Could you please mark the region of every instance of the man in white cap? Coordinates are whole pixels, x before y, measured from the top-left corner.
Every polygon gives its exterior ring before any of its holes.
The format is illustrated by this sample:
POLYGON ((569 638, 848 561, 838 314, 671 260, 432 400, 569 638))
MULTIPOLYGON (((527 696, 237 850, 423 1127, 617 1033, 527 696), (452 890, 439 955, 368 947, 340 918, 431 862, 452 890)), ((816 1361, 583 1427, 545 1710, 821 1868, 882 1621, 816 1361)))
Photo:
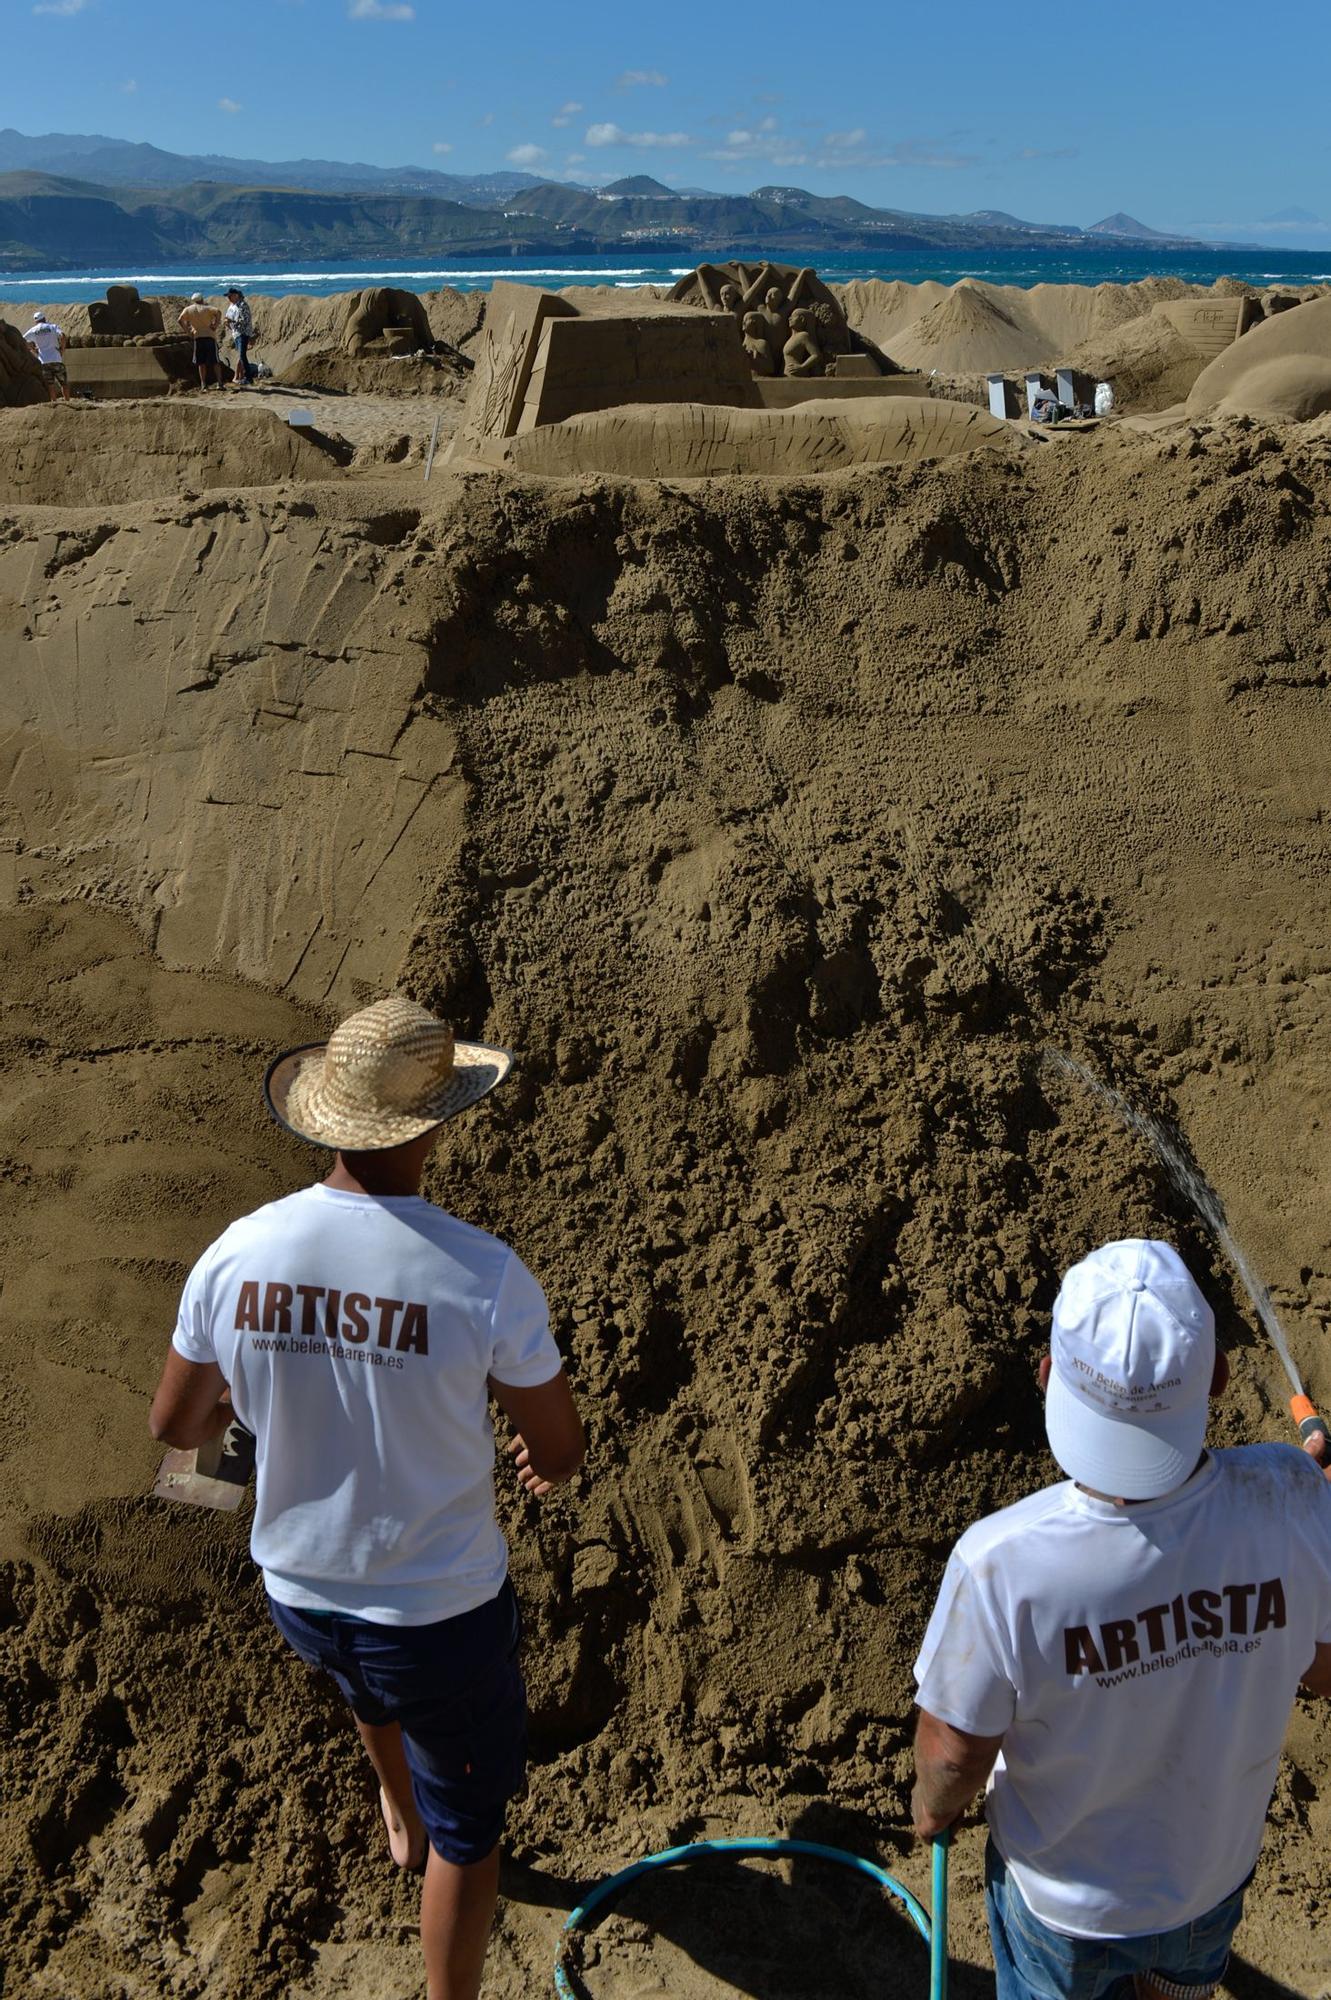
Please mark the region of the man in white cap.
POLYGON ((48 388, 50 403, 55 404, 61 394, 67 404, 70 400, 66 366, 64 362, 65 337, 59 325, 50 321, 42 311, 35 310, 33 323, 24 336, 25 342, 32 348, 40 367, 43 380, 48 388))
POLYGON ((1067 1273, 1053 1310, 1051 1353, 1041 1367, 1050 1449, 1069 1478, 977 1523, 954 1548, 918 1660, 915 1831, 930 1840, 952 1825, 988 1778, 987 1898, 999 2000, 1092 2000, 1136 1994, 1139 2000, 1207 2000, 1221 1981, 1260 1843, 1288 1715, 1298 1689, 1331 1696, 1331 1488, 1319 1465, 1326 1438, 1317 1432, 1306 1452, 1280 1443, 1207 1451, 1208 1403, 1229 1381, 1209 1306, 1172 1247, 1133 1239, 1102 1246, 1067 1273))
POLYGON ((193 338, 193 361, 198 370, 201 391, 206 391, 212 381, 220 391, 222 383, 216 336, 223 320, 220 308, 209 306, 203 294, 196 291, 180 315, 180 324, 193 338))
POLYGON ((503 1081, 512 1060, 505 1050, 455 1040, 449 1028, 405 997, 389 997, 343 1020, 328 1042, 286 1052, 268 1070, 268 1108, 295 1135, 336 1152, 328 1178, 238 1220, 203 1255, 190 1275, 149 1422, 154 1436, 182 1449, 209 1443, 236 1417, 256 1438, 256 1502, 250 1549, 264 1574, 273 1620, 302 1659, 331 1673, 348 1701, 377 1776, 391 1855, 399 1867, 425 1870, 420 1921, 430 2000, 476 2000, 494 1911, 505 1804, 524 1782, 526 1700, 518 1659, 519 1617, 494 1504, 491 1394, 513 1423, 517 1480, 533 1496, 572 1476, 583 1458, 583 1434, 537 1282, 508 1246, 429 1203, 419 1193, 423 1167, 444 1123, 503 1081))

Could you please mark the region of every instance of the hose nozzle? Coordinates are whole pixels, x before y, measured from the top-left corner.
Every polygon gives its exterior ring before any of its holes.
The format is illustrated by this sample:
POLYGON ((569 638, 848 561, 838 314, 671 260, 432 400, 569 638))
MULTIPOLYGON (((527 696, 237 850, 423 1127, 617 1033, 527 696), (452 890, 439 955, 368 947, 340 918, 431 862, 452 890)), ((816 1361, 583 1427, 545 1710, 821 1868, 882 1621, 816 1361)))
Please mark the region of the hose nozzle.
POLYGON ((1290 1399, 1290 1410, 1302 1441, 1307 1444, 1315 1434, 1320 1432, 1325 1440, 1329 1438, 1327 1423, 1317 1412, 1312 1402, 1306 1395, 1299 1394, 1290 1399))

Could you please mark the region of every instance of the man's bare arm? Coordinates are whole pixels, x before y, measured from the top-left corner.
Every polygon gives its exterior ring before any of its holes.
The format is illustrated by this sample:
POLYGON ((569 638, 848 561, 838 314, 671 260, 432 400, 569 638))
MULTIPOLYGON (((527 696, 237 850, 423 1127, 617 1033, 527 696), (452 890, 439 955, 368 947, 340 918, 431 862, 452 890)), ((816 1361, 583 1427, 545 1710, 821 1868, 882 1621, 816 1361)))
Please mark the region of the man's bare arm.
POLYGON ((1306 1692, 1316 1697, 1331 1698, 1331 1643, 1317 1645, 1312 1663, 1301 1677, 1301 1685, 1306 1692))
POLYGON ((921 1708, 918 1718, 915 1747, 917 1777, 912 1799, 913 1828, 921 1838, 933 1838, 955 1823, 990 1774, 1002 1743, 1002 1737, 977 1736, 954 1728, 921 1708))
POLYGON ((179 1449, 196 1448, 222 1433, 234 1417, 222 1371, 214 1363, 200 1364, 188 1360, 170 1347, 149 1414, 149 1429, 153 1438, 179 1449))
POLYGON ((514 1457, 518 1479, 525 1489, 538 1497, 573 1476, 582 1462, 585 1450, 584 1430, 565 1374, 561 1371, 549 1381, 536 1387, 520 1388, 489 1378, 490 1390, 512 1423, 516 1434, 509 1448, 514 1457))

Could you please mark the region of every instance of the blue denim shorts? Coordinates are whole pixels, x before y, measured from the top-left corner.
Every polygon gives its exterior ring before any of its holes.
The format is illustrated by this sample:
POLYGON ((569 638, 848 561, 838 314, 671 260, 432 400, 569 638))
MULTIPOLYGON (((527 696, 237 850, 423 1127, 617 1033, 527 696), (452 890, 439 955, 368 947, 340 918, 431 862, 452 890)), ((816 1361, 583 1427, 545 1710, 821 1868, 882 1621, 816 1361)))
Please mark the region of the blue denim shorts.
POLYGON ((500 1839, 508 1800, 523 1786, 526 1769, 526 1695, 519 1659, 521 1619, 512 1583, 507 1581, 493 1600, 455 1617, 425 1626, 386 1626, 341 1614, 299 1610, 268 1598, 272 1619, 302 1661, 331 1675, 358 1719, 373 1725, 400 1724, 416 1802, 433 1848, 445 1859, 463 1866, 486 1858, 500 1839))
POLYGON ((997 2000, 1132 2000, 1134 1975, 1155 1972, 1168 1980, 1205 1986, 1223 1977, 1232 1940, 1240 1919, 1249 1878, 1215 1908, 1191 1922, 1162 1933, 1127 1939, 1076 1938, 1054 1931, 1032 1913, 1009 1876, 1006 1866, 991 1838, 986 1855, 986 1898, 995 1963, 997 2000))

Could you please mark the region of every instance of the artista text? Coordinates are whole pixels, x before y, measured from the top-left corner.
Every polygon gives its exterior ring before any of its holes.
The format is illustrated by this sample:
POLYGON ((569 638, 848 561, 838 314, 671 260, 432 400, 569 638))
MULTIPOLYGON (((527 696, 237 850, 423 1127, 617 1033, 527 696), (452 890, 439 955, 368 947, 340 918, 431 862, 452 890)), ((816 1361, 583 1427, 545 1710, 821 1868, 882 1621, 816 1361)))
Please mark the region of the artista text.
POLYGON ((241 1284, 235 1318, 236 1330, 351 1343, 358 1346, 372 1341, 380 1350, 428 1354, 428 1313, 426 1304, 353 1291, 342 1292, 310 1284, 251 1280, 241 1284))
POLYGON ((1189 1640, 1216 1641, 1258 1636, 1269 1629, 1280 1629, 1286 1625, 1286 1600, 1281 1578, 1258 1583, 1226 1584, 1216 1589, 1201 1589, 1178 1595, 1169 1603, 1153 1605, 1128 1618, 1107 1621, 1095 1628, 1083 1624, 1064 1629, 1066 1668, 1070 1675, 1111 1672, 1184 1647, 1189 1640))

